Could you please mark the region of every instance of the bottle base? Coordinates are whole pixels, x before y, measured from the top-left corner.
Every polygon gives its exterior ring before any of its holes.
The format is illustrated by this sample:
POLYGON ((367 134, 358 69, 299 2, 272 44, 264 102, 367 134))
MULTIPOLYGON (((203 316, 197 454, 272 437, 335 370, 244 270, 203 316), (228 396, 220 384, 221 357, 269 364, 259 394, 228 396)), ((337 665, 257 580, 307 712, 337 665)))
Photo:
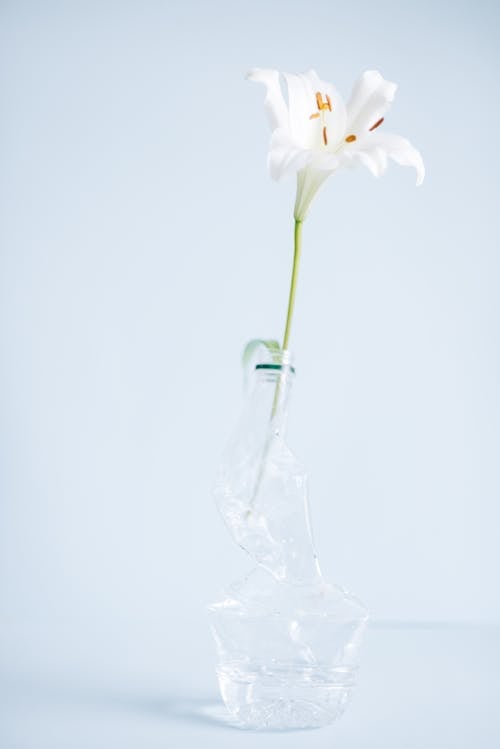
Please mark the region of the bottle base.
POLYGON ((316 728, 328 725, 341 716, 350 699, 354 684, 354 669, 344 667, 326 669, 319 666, 287 665, 253 668, 248 664, 229 663, 220 666, 217 670, 221 694, 228 710, 239 724, 248 728, 274 730, 316 728))

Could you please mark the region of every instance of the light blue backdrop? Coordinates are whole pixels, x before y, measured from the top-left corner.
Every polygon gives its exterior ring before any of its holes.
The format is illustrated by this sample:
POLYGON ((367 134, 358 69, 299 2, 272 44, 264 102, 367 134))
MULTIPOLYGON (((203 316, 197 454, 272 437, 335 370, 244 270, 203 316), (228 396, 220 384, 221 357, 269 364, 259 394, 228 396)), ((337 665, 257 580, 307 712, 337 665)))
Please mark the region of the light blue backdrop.
POLYGON ((299 72, 312 66, 346 95, 362 70, 375 67, 400 85, 386 128, 409 138, 422 151, 428 171, 423 187, 415 189, 413 171, 392 165, 380 181, 364 170, 336 174, 318 196, 306 225, 293 340, 298 369, 290 441, 309 470, 315 535, 324 575, 354 591, 367 603, 376 621, 498 621, 500 406, 498 200, 498 17, 494 2, 190 2, 2 3, 0 10, 0 522, 2 659, 15 664, 153 678, 176 653, 184 653, 186 674, 211 647, 201 606, 249 566, 242 551, 233 546, 211 502, 210 486, 219 454, 240 406, 240 352, 248 338, 282 335, 291 263, 293 182, 273 185, 265 169, 269 134, 263 111, 263 89, 243 80, 249 67, 264 66, 299 72))

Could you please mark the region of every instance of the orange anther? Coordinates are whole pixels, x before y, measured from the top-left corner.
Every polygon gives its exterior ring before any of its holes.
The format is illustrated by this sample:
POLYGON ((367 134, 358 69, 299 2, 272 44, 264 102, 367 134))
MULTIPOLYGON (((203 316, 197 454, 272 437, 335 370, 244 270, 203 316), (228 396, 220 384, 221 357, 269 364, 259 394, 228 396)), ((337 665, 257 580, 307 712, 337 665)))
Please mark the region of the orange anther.
POLYGON ((323 132, 322 130, 324 146, 325 145, 328 145, 327 132, 327 128, 325 127, 323 127, 323 132))
POLYGON ((351 143, 355 141, 356 139, 356 135, 352 134, 345 138, 345 140, 347 143, 351 143))
POLYGON ((371 128, 370 126, 369 131, 372 131, 379 127, 382 123, 383 123, 384 119, 382 116, 371 128))
POLYGON ((327 110, 332 111, 332 107, 330 97, 326 94, 326 100, 324 103, 322 94, 320 92, 316 92, 316 99, 317 107, 319 111, 327 110))

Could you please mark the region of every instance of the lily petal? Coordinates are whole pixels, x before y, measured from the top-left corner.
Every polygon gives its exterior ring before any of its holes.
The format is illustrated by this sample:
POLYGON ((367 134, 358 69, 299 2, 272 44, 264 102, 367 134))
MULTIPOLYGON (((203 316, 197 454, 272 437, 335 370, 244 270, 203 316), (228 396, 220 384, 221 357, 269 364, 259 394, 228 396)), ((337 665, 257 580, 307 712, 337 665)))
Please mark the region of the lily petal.
POLYGON ((346 112, 344 103, 340 95, 332 84, 321 80, 314 70, 310 70, 302 74, 292 74, 284 73, 288 89, 288 105, 290 128, 291 133, 296 142, 305 148, 319 147, 321 140, 321 128, 318 120, 311 120, 311 115, 318 114, 316 96, 317 92, 325 99, 329 97, 332 110, 324 110, 325 120, 328 126, 328 142, 331 147, 341 140, 345 132, 346 120, 346 112))
POLYGON ((383 174, 387 165, 387 157, 391 159, 400 165, 414 167, 417 174, 417 185, 422 184, 425 174, 425 169, 420 152, 406 139, 398 135, 383 132, 377 133, 370 133, 356 141, 352 148, 344 148, 341 156, 347 160, 357 159, 366 166, 376 176, 383 174))
POLYGON ((381 132, 372 134, 373 143, 388 155, 387 156, 400 165, 405 166, 410 166, 415 168, 417 177, 416 182, 417 186, 422 184, 425 176, 425 168, 421 154, 408 140, 401 136, 389 133, 381 132))
POLYGON ((347 130, 358 135, 370 129, 383 117, 394 97, 398 85, 384 79, 378 71, 370 70, 363 73, 355 84, 347 105, 347 130))
POLYGON ((297 146, 290 136, 288 130, 280 128, 274 130, 272 135, 268 157, 268 166, 271 176, 275 180, 279 180, 287 176, 291 173, 297 172, 305 167, 311 159, 311 152, 297 146))
POLYGON ((340 164, 338 154, 329 152, 328 150, 324 149, 325 150, 311 152, 310 167, 319 171, 324 171, 330 174, 337 169, 340 164))
POLYGON ((328 177, 330 172, 323 170, 318 170, 310 166, 297 172, 297 188, 295 205, 294 210, 294 217, 296 220, 303 221, 307 215, 309 207, 318 190, 328 177))
POLYGON ((268 117, 270 123, 271 129, 288 127, 288 111, 281 88, 279 71, 270 69, 264 69, 256 68, 249 71, 246 77, 252 81, 264 84, 266 88, 265 107, 268 117))

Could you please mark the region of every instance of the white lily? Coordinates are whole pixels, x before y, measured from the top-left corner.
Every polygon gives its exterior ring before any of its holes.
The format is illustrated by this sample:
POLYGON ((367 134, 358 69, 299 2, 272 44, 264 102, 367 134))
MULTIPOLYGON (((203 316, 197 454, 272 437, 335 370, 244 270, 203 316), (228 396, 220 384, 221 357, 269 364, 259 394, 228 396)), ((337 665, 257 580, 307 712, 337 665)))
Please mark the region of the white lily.
POLYGON ((365 71, 354 86, 350 99, 346 105, 333 85, 321 80, 313 69, 301 75, 284 73, 288 95, 287 102, 282 91, 280 74, 277 70, 255 69, 248 74, 248 79, 263 83, 266 87, 265 104, 272 130, 268 162, 272 178, 277 180, 292 173, 297 172, 297 191, 294 212, 295 221, 301 223, 306 216, 311 202, 319 188, 330 174, 336 172, 339 167, 362 163, 377 177, 386 172, 388 157, 401 165, 415 167, 417 174, 417 185, 422 183, 425 172, 422 157, 416 148, 405 138, 378 129, 384 120, 384 116, 395 95, 397 85, 384 79, 378 71, 365 71))
MULTIPOLYGON (((286 101, 282 90, 280 72, 268 69, 252 69, 247 77, 266 86, 265 104, 272 131, 268 160, 271 176, 277 180, 291 173, 297 173, 297 189, 294 213, 294 256, 285 329, 281 351, 288 351, 302 244, 302 226, 311 202, 323 182, 340 167, 362 163, 377 177, 385 172, 389 158, 402 165, 415 167, 417 174, 417 186, 423 182, 425 171, 421 155, 405 138, 378 130, 384 121, 384 115, 393 99, 397 88, 396 84, 385 80, 378 71, 365 71, 355 85, 347 106, 332 84, 322 81, 314 70, 298 75, 284 73, 288 96, 286 101)), ((258 339, 250 342, 244 352, 244 365, 258 347, 265 346, 273 359, 280 350, 279 341, 258 339)), ((251 506, 258 493, 266 462, 270 441, 264 451, 252 498, 251 506)), ((278 378, 271 416, 275 416, 282 381, 278 378)))

